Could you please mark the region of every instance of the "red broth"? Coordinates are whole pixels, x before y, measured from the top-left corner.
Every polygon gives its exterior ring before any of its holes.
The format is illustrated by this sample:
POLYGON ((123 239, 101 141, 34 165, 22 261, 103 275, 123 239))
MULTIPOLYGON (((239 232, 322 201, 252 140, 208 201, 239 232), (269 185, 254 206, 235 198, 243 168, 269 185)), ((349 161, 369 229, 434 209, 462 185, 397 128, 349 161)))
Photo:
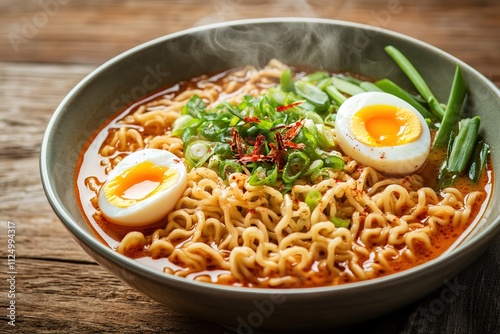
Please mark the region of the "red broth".
MULTIPOLYGON (((99 153, 99 149, 105 144, 110 132, 115 131, 120 127, 119 121, 136 110, 140 105, 160 99, 166 96, 173 96, 182 92, 187 89, 197 88, 201 82, 212 82, 216 83, 227 74, 225 72, 209 78, 205 77, 182 82, 145 98, 122 110, 115 115, 94 134, 81 153, 78 164, 75 182, 76 193, 82 214, 97 237, 106 245, 113 249, 117 247, 126 234, 132 231, 139 231, 145 235, 149 235, 159 228, 163 228, 168 223, 164 220, 150 226, 129 228, 113 224, 97 213, 98 208, 96 196, 100 188, 106 180, 106 168, 110 168, 103 162, 104 158, 99 153)), ((430 250, 417 243, 415 246, 416 260, 410 262, 403 256, 398 256, 389 263, 392 270, 378 272, 376 276, 382 276, 407 269, 435 258, 442 254, 463 239, 479 220, 488 204, 492 189, 493 179, 493 168, 489 161, 486 170, 478 184, 474 184, 464 177, 459 179, 454 186, 464 194, 477 190, 482 192, 481 199, 474 204, 468 223, 454 228, 452 225, 442 226, 438 225, 437 231, 430 236, 434 248, 430 250)), ((195 273, 188 274, 186 278, 237 286, 259 286, 251 282, 243 282, 233 279, 228 271, 214 267, 195 273)), ((174 263, 165 258, 152 259, 144 249, 137 249, 136 253, 131 256, 139 262, 169 273, 174 273, 183 270, 182 263, 174 263)), ((440 167, 444 158, 444 154, 434 153, 429 158, 421 173, 426 181, 426 186, 433 187, 440 167)), ((348 275, 341 277, 323 277, 320 275, 311 277, 297 286, 304 287, 347 283, 352 281, 348 275)), ((367 257, 359 257, 360 266, 368 265, 373 262, 374 252, 367 257)), ((348 264, 340 262, 335 265, 342 271, 350 271, 348 264)), ((115 151, 115 155, 125 156, 132 151, 115 151)), ((395 250, 401 255, 405 251, 405 246, 395 250)), ((189 240, 181 240, 174 246, 179 247, 189 240)), ((314 270, 319 265, 317 261, 312 264, 310 269, 314 270)), ((376 242, 372 245, 362 245, 376 250, 376 242)), ((229 251, 220 250, 225 256, 229 258, 229 251)), ((363 244, 359 238, 356 243, 363 244)), ((213 248, 217 249, 217 245, 213 244, 213 248)), ((421 223, 425 223, 425 216, 421 223)))

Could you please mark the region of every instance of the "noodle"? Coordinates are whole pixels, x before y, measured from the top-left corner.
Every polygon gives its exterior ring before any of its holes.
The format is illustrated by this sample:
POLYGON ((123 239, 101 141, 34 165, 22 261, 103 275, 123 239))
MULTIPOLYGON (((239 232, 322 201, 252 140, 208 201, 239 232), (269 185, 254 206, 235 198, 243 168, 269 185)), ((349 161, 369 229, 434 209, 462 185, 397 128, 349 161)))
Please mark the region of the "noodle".
MULTIPOLYGON (((172 265, 163 269, 168 273, 202 281, 257 287, 301 287, 338 284, 368 279, 400 270, 404 261, 414 265, 425 262, 434 251, 436 236, 443 227, 465 228, 474 213, 474 205, 485 199, 481 190, 463 194, 458 188, 448 188, 439 194, 425 184, 423 176, 418 174, 399 178, 387 178, 372 168, 363 166, 345 156, 347 160, 344 170, 330 172, 330 176, 315 184, 297 184, 287 194, 267 185, 253 186, 248 183, 249 176, 245 171, 232 173, 225 182, 212 170, 202 166, 191 169, 188 173, 187 187, 174 209, 163 222, 163 226, 152 231, 146 230, 130 231, 119 242, 115 251, 131 257, 167 258, 172 265), (323 196, 313 211, 304 201, 308 193, 315 190, 323 196), (350 227, 336 227, 331 221, 332 216, 350 220, 350 227), (209 272, 219 271, 215 278, 209 272)), ((286 66, 273 59, 265 68, 260 70, 250 67, 223 73, 215 81, 206 76, 200 78, 184 90, 146 103, 117 122, 99 150, 107 174, 127 153, 146 148, 158 148, 172 152, 180 158, 184 157, 182 140, 170 135, 173 122, 179 117, 181 109, 190 98, 197 94, 207 105, 214 105, 222 100, 236 103, 245 95, 257 96, 276 83, 286 66)), ((96 196, 102 184, 88 176, 87 186, 96 196)), ((94 219, 100 223, 104 220, 94 199, 94 219)))

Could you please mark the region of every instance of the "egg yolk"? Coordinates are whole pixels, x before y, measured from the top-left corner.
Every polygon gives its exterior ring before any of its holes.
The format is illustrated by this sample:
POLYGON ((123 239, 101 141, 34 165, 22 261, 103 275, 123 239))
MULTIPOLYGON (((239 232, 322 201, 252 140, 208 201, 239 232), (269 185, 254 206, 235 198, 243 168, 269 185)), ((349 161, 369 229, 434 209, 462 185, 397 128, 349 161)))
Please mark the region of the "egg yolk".
POLYGON ((418 139, 422 132, 422 126, 416 115, 410 110, 390 105, 373 105, 362 108, 353 115, 350 125, 351 130, 356 139, 367 145, 374 146, 396 146, 412 142, 418 139))
POLYGON ((158 192, 168 188, 175 184, 179 177, 178 173, 174 170, 163 166, 158 166, 148 161, 144 161, 126 170, 121 173, 108 183, 104 191, 105 196, 109 202, 119 207, 124 208, 134 204, 151 196, 158 192))

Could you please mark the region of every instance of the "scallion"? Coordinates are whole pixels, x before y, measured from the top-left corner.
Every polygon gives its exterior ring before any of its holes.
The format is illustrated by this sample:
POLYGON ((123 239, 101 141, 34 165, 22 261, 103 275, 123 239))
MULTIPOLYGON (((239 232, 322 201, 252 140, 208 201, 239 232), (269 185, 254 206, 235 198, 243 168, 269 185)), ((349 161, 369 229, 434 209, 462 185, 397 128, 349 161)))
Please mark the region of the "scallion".
POLYGON ((305 199, 305 203, 309 206, 310 210, 313 211, 319 203, 319 202, 322 198, 322 194, 317 190, 313 190, 308 192, 305 199))
POLYGON ((292 71, 288 68, 283 71, 281 76, 280 78, 280 82, 281 90, 285 92, 289 92, 294 91, 294 83, 292 71))
POLYGON ((376 86, 380 88, 387 93, 394 95, 402 99, 407 102, 415 108, 424 118, 429 119, 435 119, 436 117, 429 111, 410 94, 405 90, 390 80, 388 79, 382 79, 374 83, 376 86))
POLYGON ((184 153, 185 158, 192 167, 199 167, 204 163, 214 154, 213 151, 214 143, 202 140, 198 140, 191 143, 185 148, 184 153))
POLYGON ((294 151, 288 155, 287 161, 283 169, 282 178, 285 183, 291 183, 301 176, 308 167, 309 165, 310 159, 304 152, 298 151, 294 151))
POLYGON ((368 92, 382 92, 383 90, 374 84, 374 83, 366 81, 364 81, 359 84, 359 85, 362 89, 368 92))
POLYGON ((308 82, 304 81, 297 81, 295 84, 295 88, 298 94, 299 94, 308 101, 318 108, 319 111, 325 111, 329 106, 330 102, 327 94, 320 89, 314 85, 308 82))
POLYGON ((352 96, 357 94, 366 92, 366 91, 357 85, 351 82, 342 79, 338 77, 332 77, 332 83, 339 91, 348 95, 352 96))
POLYGON ((444 111, 442 107, 429 88, 427 84, 423 78, 410 61, 403 53, 393 46, 386 46, 385 50, 390 57, 396 62, 401 69, 411 81, 415 87, 428 103, 435 116, 441 120, 444 115, 444 111))
POLYGON ((433 145, 437 148, 445 147, 453 130, 457 127, 459 120, 461 110, 466 94, 466 87, 459 65, 457 65, 448 103, 440 126, 435 138, 433 145))
POLYGON ((480 124, 480 120, 479 116, 474 116, 476 117, 463 119, 461 119, 458 133, 453 143, 453 145, 447 165, 447 169, 451 172, 456 172, 460 173, 464 171, 468 164, 468 162, 474 148, 478 134, 480 124))
POLYGON ((473 153, 471 157, 471 163, 469 167, 468 176, 474 183, 478 182, 485 169, 488 157, 489 149, 489 145, 481 139, 479 139, 476 145, 473 153))
POLYGON ((336 228, 348 228, 350 224, 350 221, 346 219, 342 219, 334 216, 330 218, 331 222, 335 225, 336 228))
POLYGON ((272 168, 268 169, 262 166, 255 168, 252 174, 248 180, 249 184, 253 186, 268 185, 272 186, 276 184, 277 179, 278 175, 278 169, 276 165, 272 168))

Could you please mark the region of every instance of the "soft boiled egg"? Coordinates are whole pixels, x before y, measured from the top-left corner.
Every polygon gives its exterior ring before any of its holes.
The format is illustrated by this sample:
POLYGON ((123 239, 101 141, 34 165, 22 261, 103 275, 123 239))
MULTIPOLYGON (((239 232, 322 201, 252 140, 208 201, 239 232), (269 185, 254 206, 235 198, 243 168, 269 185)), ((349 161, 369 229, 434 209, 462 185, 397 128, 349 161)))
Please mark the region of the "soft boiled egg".
POLYGON ((431 138, 429 129, 422 115, 407 102, 391 94, 380 92, 367 92, 352 96, 341 105, 338 110, 335 123, 336 131, 336 141, 345 154, 351 157, 363 165, 370 166, 379 171, 390 174, 410 174, 419 170, 427 159, 430 150, 431 138))
POLYGON ((185 164, 175 155, 168 151, 157 149, 143 149, 130 154, 117 164, 109 174, 107 180, 101 189, 99 195, 98 204, 103 215, 112 222, 124 226, 142 226, 150 224, 163 218, 173 209, 187 187, 187 174, 185 164))

